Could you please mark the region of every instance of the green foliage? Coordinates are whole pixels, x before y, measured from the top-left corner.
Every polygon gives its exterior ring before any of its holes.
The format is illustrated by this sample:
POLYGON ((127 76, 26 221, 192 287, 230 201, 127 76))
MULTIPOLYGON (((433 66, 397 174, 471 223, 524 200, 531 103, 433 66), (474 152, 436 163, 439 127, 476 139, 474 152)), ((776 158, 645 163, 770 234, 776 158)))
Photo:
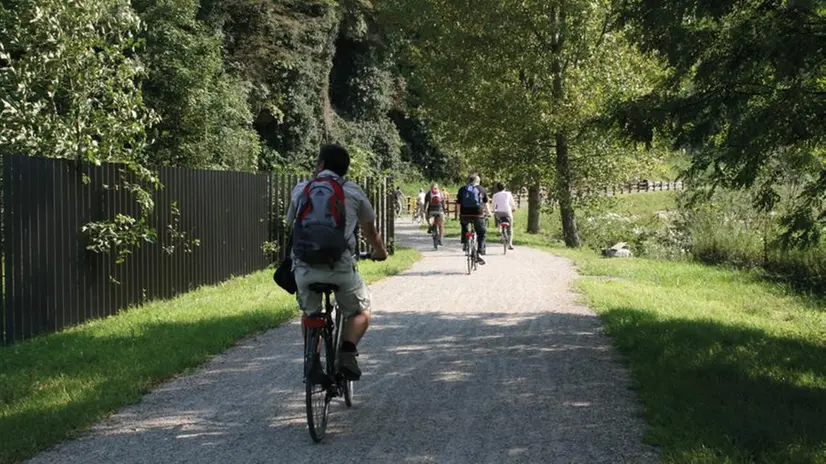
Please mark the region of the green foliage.
POLYGON ((650 140, 658 129, 673 137, 676 145, 688 149, 693 155, 692 176, 712 184, 732 188, 747 188, 757 184, 754 197, 760 209, 771 210, 776 206, 780 188, 788 177, 801 181, 805 186, 796 193, 796 208, 783 212, 784 241, 807 244, 818 243, 826 222, 826 144, 826 79, 826 61, 822 52, 826 44, 826 12, 819 2, 801 1, 740 2, 729 0, 710 2, 678 0, 665 3, 648 0, 633 0, 622 3, 622 17, 633 29, 636 40, 644 50, 656 53, 665 60, 669 73, 650 94, 617 108, 616 115, 626 131, 641 140, 650 140))
POLYGON ((147 131, 158 119, 144 104, 140 83, 145 71, 137 56, 141 44, 137 36, 143 27, 141 22, 126 0, 86 0, 71 2, 60 0, 11 0, 0 5, 0 102, 3 106, 0 121, 0 153, 73 159, 98 165, 104 162, 124 162, 128 168, 121 172, 123 188, 130 192, 142 212, 137 218, 120 214, 113 218, 84 226, 83 231, 90 234, 90 250, 102 252, 118 248, 118 261, 122 262, 128 252, 125 247, 138 246, 153 239, 155 232, 147 223, 148 214, 154 207, 150 190, 157 187, 157 178, 144 166, 147 131), (126 177, 136 177, 137 181, 128 181, 126 177))
POLYGON ((152 165, 163 165, 240 170, 252 170, 256 169, 260 148, 257 135, 252 128, 252 114, 248 106, 249 85, 226 72, 221 51, 222 37, 218 31, 211 30, 195 17, 199 5, 197 0, 137 0, 132 3, 148 26, 144 34, 146 45, 142 55, 147 65, 148 75, 143 87, 147 102, 162 118, 150 135, 155 140, 150 150, 149 159, 152 165))
MULTIPOLYGON (((439 148, 424 121, 416 115, 415 109, 397 109, 390 114, 398 130, 403 143, 400 154, 402 162, 419 172, 418 176, 412 173, 403 173, 400 178, 409 180, 413 177, 422 177, 426 179, 458 182, 465 176, 468 170, 465 161, 456 152, 448 153, 439 148)), ((407 170, 402 165, 402 171, 407 170)))
POLYGON ((115 161, 139 163, 142 159, 146 141, 145 132, 157 119, 145 107, 139 85, 144 69, 136 56, 140 43, 137 36, 143 25, 126 0, 87 0, 68 2, 61 0, 9 0, 0 4, 0 101, 3 107, 0 119, 0 151, 4 153, 69 158, 96 163, 115 161))
MULTIPOLYGON (((782 246, 783 215, 785 211, 794 210, 794 202, 781 202, 777 211, 767 212, 755 211, 751 200, 753 192, 717 192, 706 201, 682 204, 691 239, 690 250, 695 258, 706 263, 760 269, 775 278, 791 283, 797 287, 809 291, 821 292, 826 286, 826 243, 821 242, 805 249, 790 249, 782 246)), ((793 197, 793 192, 784 187, 782 198, 793 197)))

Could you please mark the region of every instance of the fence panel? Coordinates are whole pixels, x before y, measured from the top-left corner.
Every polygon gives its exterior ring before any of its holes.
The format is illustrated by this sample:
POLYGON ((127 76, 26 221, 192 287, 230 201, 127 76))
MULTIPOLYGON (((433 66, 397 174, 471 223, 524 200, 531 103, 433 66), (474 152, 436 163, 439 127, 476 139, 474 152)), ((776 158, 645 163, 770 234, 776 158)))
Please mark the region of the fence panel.
MULTIPOLYGON (((137 216, 140 208, 126 188, 126 182, 136 183, 135 176, 122 165, 110 164, 97 167, 68 160, 12 156, 3 162, 3 272, 0 296, 0 344, 10 344, 97 318, 116 314, 119 310, 154 299, 168 298, 203 285, 215 284, 228 278, 263 269, 287 252, 288 228, 284 221, 293 187, 305 178, 293 175, 259 174, 167 168, 158 169, 158 175, 164 187, 153 194, 155 208, 147 223, 157 231, 156 242, 136 248, 123 264, 116 264, 117 253, 101 254, 88 250, 89 237, 80 229, 91 222, 110 220, 118 214, 137 216), (265 253, 262 247, 268 240, 278 246, 277 253, 265 253)), ((378 215, 376 224, 391 252, 393 248, 393 202, 385 179, 362 179, 357 181, 372 201, 378 215)))
POLYGON ((174 168, 159 169, 159 176, 164 187, 154 195, 156 207, 148 222, 158 231, 157 243, 141 246, 122 264, 116 264, 116 253, 100 254, 87 250, 88 236, 80 230, 86 223, 111 219, 120 213, 135 215, 139 209, 123 183, 134 179, 123 166, 112 164, 95 167, 70 161, 12 155, 3 162, 3 229, 6 238, 3 251, 2 344, 9 344, 96 318, 116 314, 120 309, 152 299, 170 297, 202 285, 214 284, 232 276, 264 269, 271 261, 260 249, 267 239, 269 220, 268 175, 203 171, 174 168), (202 244, 186 250, 194 238, 202 244))

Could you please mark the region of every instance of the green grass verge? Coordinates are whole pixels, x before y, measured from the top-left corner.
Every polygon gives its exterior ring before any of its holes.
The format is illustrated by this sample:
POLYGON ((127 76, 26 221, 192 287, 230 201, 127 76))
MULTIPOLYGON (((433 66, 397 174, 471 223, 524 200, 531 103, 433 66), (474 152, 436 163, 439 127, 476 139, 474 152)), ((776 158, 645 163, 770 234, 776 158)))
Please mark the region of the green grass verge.
POLYGON ((619 195, 614 198, 610 210, 617 213, 629 216, 641 216, 650 215, 660 211, 676 210, 676 192, 672 191, 663 191, 659 192, 635 193, 619 195))
MULTIPOLYGON (((0 463, 23 460, 108 416, 122 406, 139 401, 144 394, 160 382, 202 364, 210 356, 221 352, 242 338, 277 326, 298 313, 294 298, 272 283, 272 270, 267 270, 248 276, 234 279, 216 286, 203 288, 168 301, 156 302, 126 311, 117 316, 94 321, 64 331, 0 349, 0 463)), ((368 283, 398 273, 410 267, 420 256, 417 251, 402 249, 384 263, 365 262, 358 266, 368 283)))
POLYGON ((551 244, 545 237, 517 232, 515 244, 545 249, 574 260, 582 276, 576 284, 588 305, 598 313, 619 351, 625 355, 649 426, 645 441, 661 448, 664 463, 826 463, 826 301, 802 297, 785 286, 769 283, 752 273, 722 269, 693 263, 642 259, 603 259, 591 251, 570 250, 551 244))

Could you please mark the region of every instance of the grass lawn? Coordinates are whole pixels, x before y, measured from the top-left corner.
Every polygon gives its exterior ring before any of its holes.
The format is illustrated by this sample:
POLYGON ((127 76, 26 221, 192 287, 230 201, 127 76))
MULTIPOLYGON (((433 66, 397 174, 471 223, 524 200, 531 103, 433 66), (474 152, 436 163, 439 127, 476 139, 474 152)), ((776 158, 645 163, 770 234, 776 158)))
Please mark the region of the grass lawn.
MULTIPOLYGON (((294 298, 272 283, 272 271, 268 270, 210 287, 202 288, 169 301, 157 302, 126 311, 117 316, 95 321, 57 333, 0 349, 0 463, 21 461, 66 438, 113 413, 122 406, 140 401, 142 395, 160 382, 195 367, 234 344, 241 338, 275 327, 298 313, 294 298)), ((416 251, 402 249, 384 263, 364 262, 358 267, 368 282, 398 273, 410 267, 420 256, 416 251)))
POLYGON ((586 301, 600 316, 608 333, 631 367, 635 390, 641 400, 649 427, 645 440, 661 449, 664 463, 826 463, 826 301, 796 295, 788 287, 763 281, 755 274, 684 262, 639 259, 603 259, 592 251, 564 249, 541 236, 522 233, 525 222, 524 212, 517 213, 516 245, 538 247, 572 259, 582 274, 576 285, 586 301))
POLYGON ((676 210, 676 192, 670 191, 657 192, 637 193, 625 194, 616 196, 611 208, 611 211, 621 214, 631 216, 648 215, 653 214, 659 211, 676 210))

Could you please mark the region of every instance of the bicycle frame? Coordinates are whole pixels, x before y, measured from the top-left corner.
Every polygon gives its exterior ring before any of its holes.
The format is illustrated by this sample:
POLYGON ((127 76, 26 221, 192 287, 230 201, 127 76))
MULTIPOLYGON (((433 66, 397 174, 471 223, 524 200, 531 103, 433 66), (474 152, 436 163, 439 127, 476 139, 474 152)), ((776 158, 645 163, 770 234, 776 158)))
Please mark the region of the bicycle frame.
POLYGON ((432 229, 432 236, 434 243, 434 249, 438 249, 438 243, 441 239, 440 231, 439 230, 442 223, 438 216, 434 216, 433 220, 432 229))
POLYGON ((339 371, 339 361, 338 356, 343 336, 344 321, 343 316, 337 305, 332 304, 330 300, 330 293, 324 293, 324 311, 320 315, 304 318, 303 323, 305 330, 305 359, 304 380, 309 375, 310 357, 314 355, 311 351, 309 342, 309 333, 311 329, 323 329, 320 335, 328 341, 333 343, 324 343, 328 347, 327 360, 332 360, 333 384, 327 392, 328 399, 339 396, 343 390, 343 377, 339 371))
POLYGON ((477 252, 478 254, 477 246, 475 226, 471 221, 467 225, 469 226, 469 230, 465 232, 466 241, 467 245, 466 257, 468 260, 468 274, 470 274, 472 270, 477 270, 477 252))

